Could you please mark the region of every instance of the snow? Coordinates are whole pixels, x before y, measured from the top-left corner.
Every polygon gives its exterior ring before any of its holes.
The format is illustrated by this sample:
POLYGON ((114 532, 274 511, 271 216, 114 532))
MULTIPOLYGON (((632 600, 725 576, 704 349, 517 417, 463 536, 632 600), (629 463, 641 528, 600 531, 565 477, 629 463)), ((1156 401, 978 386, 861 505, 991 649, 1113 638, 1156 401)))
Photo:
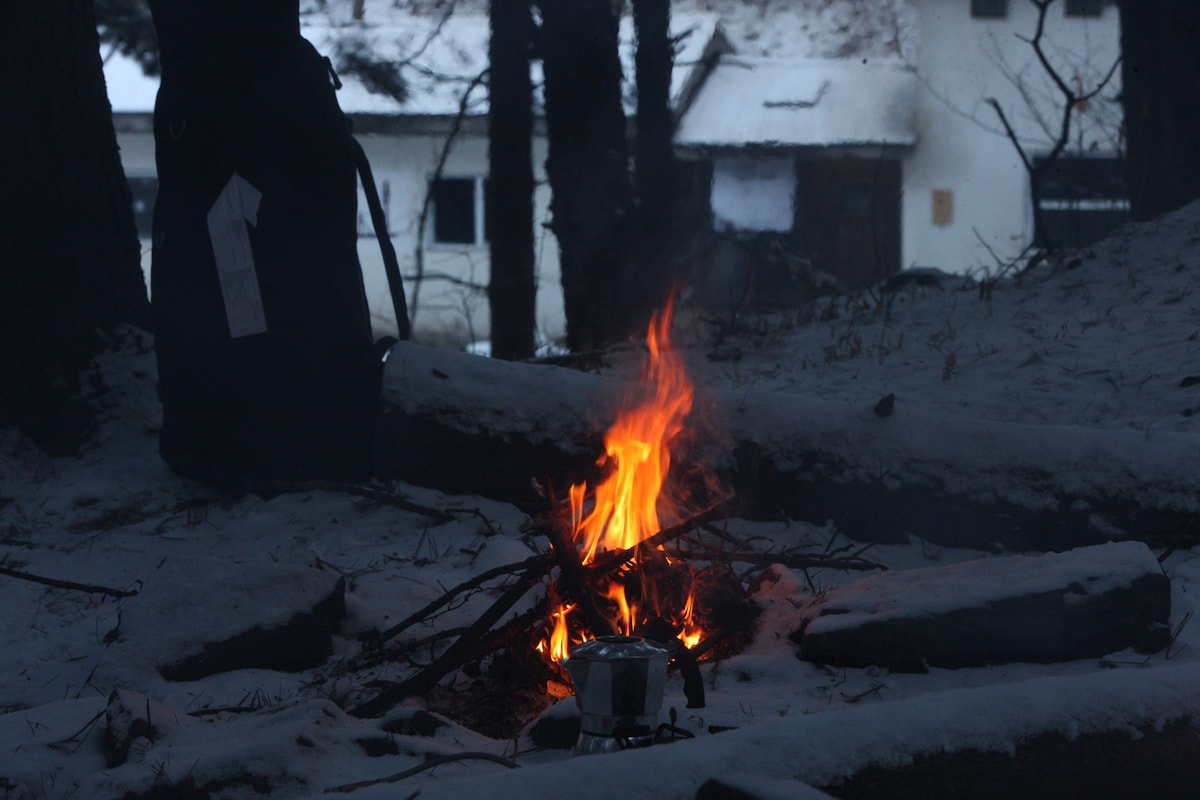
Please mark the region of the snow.
POLYGON ((816 612, 805 630, 816 633, 853 628, 867 621, 880 622, 896 619, 916 619, 943 614, 958 609, 982 608, 1007 599, 1053 592, 1067 586, 1071 588, 1064 601, 1070 605, 1073 595, 1099 595, 1120 587, 1127 587, 1140 577, 1160 572, 1158 563, 1151 552, 1139 542, 1128 541, 1035 556, 1015 555, 992 559, 977 559, 945 568, 931 567, 906 570, 869 577, 855 583, 852 589, 830 593, 822 604, 811 608, 816 612))
POLYGON ((917 74, 898 59, 787 60, 751 58, 739 55, 725 55, 706 80, 703 89, 680 121, 675 144, 683 149, 832 147, 836 146, 913 146, 917 140, 917 74))
MULTIPOLYGON (((410 90, 404 102, 370 90, 353 76, 343 75, 337 101, 345 113, 371 115, 455 116, 462 105, 470 115, 487 114, 486 88, 474 84, 486 67, 489 27, 485 0, 462 0, 456 3, 397 4, 392 0, 365 0, 363 20, 351 20, 349 3, 302 2, 302 35, 336 64, 338 52, 365 45, 375 59, 395 61, 410 90)), ((816 59, 858 57, 912 59, 915 49, 915 14, 908 0, 866 3, 855 0, 677 0, 672 4, 671 33, 677 40, 670 95, 676 109, 699 78, 703 58, 718 37, 728 41, 737 53, 753 58, 816 59)), ((153 111, 159 79, 144 75, 135 60, 116 52, 105 51, 105 76, 114 113, 147 114, 153 111)), ((620 55, 627 80, 633 73, 634 29, 628 13, 622 18, 620 55)), ((625 88, 627 111, 632 112, 635 92, 628 79, 625 88)), ((540 63, 533 61, 533 81, 540 85, 540 63)))
MULTIPOLYGON (((333 6, 328 14, 315 12, 301 16, 301 34, 323 55, 329 56, 336 67, 342 55, 363 48, 374 60, 393 63, 408 89, 403 100, 370 89, 354 73, 339 74, 342 86, 337 91, 338 104, 346 114, 392 116, 453 117, 463 108, 469 117, 487 114, 487 86, 480 80, 487 67, 490 27, 487 14, 465 8, 452 14, 418 14, 392 7, 390 1, 386 7, 370 7, 362 22, 353 22, 342 14, 348 7, 333 6)), ((670 34, 678 39, 669 97, 676 107, 699 79, 704 57, 718 33, 719 17, 714 13, 687 12, 673 15, 670 34)), ((114 113, 144 114, 153 112, 159 78, 145 75, 135 60, 116 51, 105 54, 105 76, 114 113)), ((634 75, 635 32, 631 18, 622 18, 619 52, 626 78, 634 75)), ((538 92, 534 103, 541 107, 541 61, 531 61, 531 78, 538 92)), ((624 93, 627 113, 633 114, 635 101, 633 84, 627 79, 624 93)))
MULTIPOLYGON (((798 660, 788 638, 815 592, 866 577, 861 573, 769 567, 752 584, 762 614, 752 643, 739 655, 702 666, 708 707, 686 710, 680 678, 670 675, 664 704, 696 738, 633 752, 573 759, 563 750, 534 751, 516 723, 511 737, 490 738, 450 720, 430 737, 384 730, 424 706, 449 714, 476 680, 458 673, 379 720, 356 719, 344 711, 370 695, 369 682, 402 680, 411 666, 362 661, 359 634, 386 628, 462 581, 547 547, 522 529, 528 515, 508 503, 397 484, 373 488, 446 513, 450 521, 342 491, 305 486, 271 495, 218 493, 171 473, 158 458, 153 346, 147 335, 128 330, 99 359, 85 384, 103 414, 81 458, 47 458, 9 428, 0 431, 0 566, 15 571, 138 592, 122 598, 0 578, 0 783, 8 797, 115 797, 153 787, 227 781, 227 797, 253 797, 265 785, 280 798, 322 797, 328 789, 417 769, 430 757, 480 752, 517 760, 518 770, 470 757, 347 793, 354 798, 465 797, 691 798, 704 779, 723 776, 786 793, 794 781, 826 786, 868 765, 897 766, 927 754, 973 749, 1006 753, 1034 735, 1146 730, 1186 717, 1200 720, 1200 627, 1185 624, 1200 604, 1200 558, 1194 545, 1155 553, 1172 583, 1172 647, 1147 658, 1128 651, 1095 660, 894 674, 876 668, 827 671, 798 660), (343 578, 348 611, 326 663, 295 674, 249 668, 192 681, 167 681, 157 667, 244 627, 281 621, 327 594, 343 578), (136 740, 128 762, 107 767, 102 750, 105 701, 117 689, 126 708, 150 717, 158 738, 136 740), (362 741, 392 741, 390 754, 369 756, 362 741)), ((1105 242, 1019 277, 999 278, 985 298, 976 282, 958 277, 819 303, 808 313, 727 317, 724 337, 711 336, 712 321, 682 303, 675 336, 702 391, 716 396, 729 424, 770 441, 775 408, 803 409, 819 441, 866 449, 899 469, 913 451, 942 476, 1000 497, 1021 489, 994 485, 992 466, 1044 458, 1053 492, 1133 494, 1195 509, 1200 472, 1200 387, 1183 379, 1198 374, 1200 210, 1200 202, 1153 223, 1122 229, 1105 242), (897 395, 895 415, 881 420, 869 411, 886 392, 897 395)), ((546 380, 544 392, 517 394, 501 383, 475 385, 536 432, 561 409, 608 409, 639 365, 641 346, 612 349, 604 375, 546 380)), ((913 536, 906 545, 873 546, 868 555, 898 574, 935 565, 960 564, 963 602, 988 579, 990 554, 937 546, 913 536)), ((844 542, 835 526, 732 519, 726 529, 769 554, 791 548, 822 550, 844 542)), ((514 366, 432 349, 397 348, 388 371, 441 370, 458 385, 514 366)), ((436 629, 471 623, 490 601, 484 592, 437 617, 436 629)), ((939 603, 913 581, 896 605, 916 609, 939 603)), ((1110 583, 1148 565, 1143 556, 1097 578, 1110 583)), ((1062 579, 1046 555, 1027 580, 1062 579)), ((546 712, 569 715, 574 702, 567 697, 546 712)), ((778 454, 802 443, 776 440, 778 454)), ((423 625, 406 635, 425 636, 436 627, 423 625)))

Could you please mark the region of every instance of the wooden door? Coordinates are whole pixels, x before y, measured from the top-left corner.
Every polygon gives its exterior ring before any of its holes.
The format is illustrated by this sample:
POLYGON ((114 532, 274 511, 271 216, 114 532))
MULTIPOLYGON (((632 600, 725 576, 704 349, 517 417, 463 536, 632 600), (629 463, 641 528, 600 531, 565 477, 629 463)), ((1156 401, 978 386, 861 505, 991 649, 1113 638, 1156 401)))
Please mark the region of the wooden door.
POLYGON ((833 275, 848 287, 863 288, 885 280, 900 270, 900 164, 896 159, 801 158, 797 160, 796 234, 803 250, 809 253, 815 267, 833 275))

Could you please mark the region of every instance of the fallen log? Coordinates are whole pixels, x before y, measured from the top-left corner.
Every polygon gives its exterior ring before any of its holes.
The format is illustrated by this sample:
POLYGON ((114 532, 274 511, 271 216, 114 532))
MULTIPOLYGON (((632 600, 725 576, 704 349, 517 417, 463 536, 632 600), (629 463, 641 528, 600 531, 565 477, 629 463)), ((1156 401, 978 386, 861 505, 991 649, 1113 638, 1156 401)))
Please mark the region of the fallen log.
POLYGON ((771 781, 800 781, 837 797, 888 798, 1063 798, 1195 798, 1195 767, 1200 719, 1200 671, 1195 664, 1157 663, 1142 670, 1107 670, 931 692, 813 713, 754 719, 741 728, 672 745, 661 745, 598 758, 578 758, 542 764, 521 774, 497 772, 445 779, 422 786, 420 800, 445 800, 481 796, 547 800, 564 796, 564 785, 610 787, 618 770, 622 797, 691 798, 707 778, 749 774, 771 781), (921 784, 903 768, 928 761, 929 784, 921 784), (875 767, 880 781, 856 787, 851 781, 875 767), (1035 761, 1022 762, 1035 748, 1044 755, 1035 761), (1061 782, 1055 773, 1060 769, 1069 777, 1061 782), (974 760, 987 753, 989 764, 974 760), (1089 774, 1089 763, 1103 767, 1089 774), (993 777, 1001 788, 987 787, 993 777))
MULTIPOLYGON (((1200 499, 1195 491, 1200 435, 1178 433, 1149 439, 1139 431, 1052 427, 975 420, 925 412, 897 397, 892 414, 880 418, 868 404, 858 409, 785 392, 702 391, 700 399, 709 412, 691 416, 698 429, 691 450, 673 462, 686 468, 704 463, 719 471, 739 501, 738 513, 760 519, 779 515, 819 523, 833 519, 841 530, 860 540, 903 541, 909 534, 947 545, 1008 550, 1053 550, 1095 543, 1124 535, 1158 543, 1200 540, 1200 499), (721 452, 701 449, 718 441, 729 443, 721 452)), ((603 436, 629 383, 554 366, 504 362, 403 342, 394 346, 384 372, 385 412, 377 447, 381 475, 457 493, 481 494, 533 509, 544 503, 536 484, 558 488, 596 475, 603 436)))
POLYGON ((1034 799, 1076 797, 1121 799, 1145 796, 1163 800, 1191 800, 1198 789, 1193 766, 1200 757, 1200 723, 1183 718, 1162 726, 1141 724, 1129 729, 1073 736, 1056 733, 1043 734, 1018 743, 1011 754, 972 749, 923 755, 907 765, 889 768, 869 767, 840 783, 823 788, 842 800, 872 800, 883 796, 893 800, 920 800, 933 797, 949 800, 1007 800, 1014 797, 1034 799))
POLYGON ((1170 583, 1152 552, 1141 542, 1121 542, 1035 556, 993 557, 951 565, 892 572, 861 579, 829 591, 801 612, 799 629, 792 635, 804 660, 839 666, 885 666, 894 671, 922 671, 930 667, 950 668, 1019 662, 1054 662, 1100 657, 1128 648, 1149 654, 1166 647, 1170 640, 1170 583))
POLYGON ((169 681, 194 681, 210 675, 242 669, 265 669, 296 672, 314 667, 324 662, 332 651, 332 636, 345 616, 345 578, 339 578, 333 590, 309 611, 296 612, 285 624, 266 627, 256 626, 223 640, 204 643, 200 651, 159 667, 160 674, 169 681))

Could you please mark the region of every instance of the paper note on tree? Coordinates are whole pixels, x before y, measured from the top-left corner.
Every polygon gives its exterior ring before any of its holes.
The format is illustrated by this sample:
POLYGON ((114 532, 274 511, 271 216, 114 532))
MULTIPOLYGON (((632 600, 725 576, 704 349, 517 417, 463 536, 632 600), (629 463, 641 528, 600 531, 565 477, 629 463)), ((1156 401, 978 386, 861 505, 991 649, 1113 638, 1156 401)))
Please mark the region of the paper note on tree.
POLYGON ((266 332, 267 325, 247 227, 247 223, 255 225, 262 193, 235 172, 207 213, 207 223, 222 292, 231 339, 266 332))

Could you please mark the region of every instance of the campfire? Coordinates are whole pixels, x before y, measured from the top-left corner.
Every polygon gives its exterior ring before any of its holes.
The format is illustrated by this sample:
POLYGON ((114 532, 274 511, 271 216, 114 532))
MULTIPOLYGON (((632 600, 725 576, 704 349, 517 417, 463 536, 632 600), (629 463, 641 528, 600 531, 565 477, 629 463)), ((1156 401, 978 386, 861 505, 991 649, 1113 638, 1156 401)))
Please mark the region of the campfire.
MULTIPOLYGON (((594 569, 607 558, 620 557, 615 569, 571 586, 570 578, 582 575, 572 562, 568 568, 568 588, 574 600, 562 600, 553 584, 549 589, 553 609, 548 616, 549 632, 536 648, 557 664, 567 657, 572 646, 606 634, 671 636, 690 648, 700 643, 703 633, 696 621, 696 570, 683 562, 670 560, 660 546, 648 542, 663 530, 663 519, 677 524, 685 516, 668 489, 673 444, 685 431, 685 421, 693 407, 694 389, 678 353, 671 346, 669 338, 673 306, 652 318, 647 335, 648 356, 640 382, 626 395, 616 419, 604 436, 605 452, 598 463, 607 473, 590 492, 586 480, 569 487, 571 541, 553 536, 555 548, 577 548, 579 566, 594 569), (579 613, 581 603, 588 613, 579 613)), ((574 554, 560 553, 560 560, 574 561, 574 554)))
MULTIPOLYGON (((738 543, 712 523, 727 507, 728 497, 697 476, 712 470, 695 456, 694 387, 670 341, 672 303, 648 325, 646 361, 639 380, 626 392, 604 437, 604 450, 595 465, 598 479, 574 483, 561 501, 548 492, 548 507, 529 522, 526 532, 549 540, 549 550, 520 562, 499 566, 457 586, 379 635, 363 660, 406 660, 414 645, 399 644, 385 652, 383 645, 499 579, 498 596, 472 625, 417 641, 425 646, 452 636, 455 640, 415 674, 386 688, 351 711, 362 716, 376 716, 406 697, 431 692, 444 676, 465 668, 475 672, 486 659, 492 673, 511 683, 537 681, 544 699, 574 692, 583 705, 570 663, 620 661, 618 672, 638 675, 657 685, 661 704, 662 681, 647 675, 648 663, 680 671, 689 708, 705 705, 699 660, 738 651, 750 638, 757 607, 748 598, 745 576, 732 571, 738 543), (540 587, 544 596, 525 611, 504 619, 525 596, 540 587), (688 536, 692 533, 718 537, 717 547, 688 536)), ((647 706, 642 712, 600 723, 618 730, 629 721, 649 722, 658 709, 647 706)))

